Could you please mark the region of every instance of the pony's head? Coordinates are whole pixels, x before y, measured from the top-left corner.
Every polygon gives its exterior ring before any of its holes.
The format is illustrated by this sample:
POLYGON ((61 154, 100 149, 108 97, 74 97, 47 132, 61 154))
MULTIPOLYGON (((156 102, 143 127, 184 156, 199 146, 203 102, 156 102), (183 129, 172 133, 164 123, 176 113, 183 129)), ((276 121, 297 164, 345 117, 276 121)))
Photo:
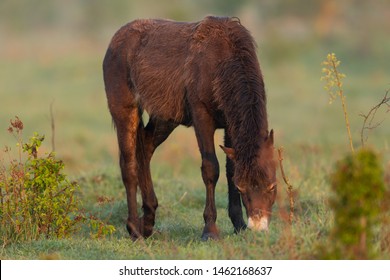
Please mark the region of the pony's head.
POLYGON ((257 231, 267 231, 270 221, 272 211, 272 207, 275 201, 277 192, 276 175, 276 163, 274 159, 274 144, 273 129, 262 142, 255 159, 249 164, 240 162, 245 155, 239 155, 233 148, 221 147, 224 151, 229 159, 233 161, 235 165, 234 176, 233 180, 237 188, 241 195, 244 206, 245 206, 248 219, 248 228, 257 231))

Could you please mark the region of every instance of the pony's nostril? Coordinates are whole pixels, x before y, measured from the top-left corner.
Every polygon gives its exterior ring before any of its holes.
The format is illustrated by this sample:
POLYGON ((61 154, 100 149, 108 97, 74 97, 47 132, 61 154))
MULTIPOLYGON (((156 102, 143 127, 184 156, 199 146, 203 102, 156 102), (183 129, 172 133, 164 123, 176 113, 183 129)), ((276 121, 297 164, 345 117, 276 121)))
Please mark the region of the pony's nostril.
POLYGON ((262 213, 261 209, 257 208, 255 208, 255 209, 251 211, 251 216, 255 217, 259 217, 259 219, 262 215, 262 213))
POLYGON ((268 223, 269 225, 268 217, 262 217, 257 215, 255 216, 249 217, 248 222, 248 228, 255 231, 268 231, 268 223))

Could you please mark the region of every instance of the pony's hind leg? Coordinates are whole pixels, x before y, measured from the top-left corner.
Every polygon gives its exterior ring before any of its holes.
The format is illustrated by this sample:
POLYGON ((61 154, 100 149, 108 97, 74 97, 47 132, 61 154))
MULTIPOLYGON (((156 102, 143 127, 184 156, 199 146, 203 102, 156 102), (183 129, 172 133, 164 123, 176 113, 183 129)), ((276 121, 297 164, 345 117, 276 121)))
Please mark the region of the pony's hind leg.
POLYGON ((142 195, 142 206, 144 214, 141 220, 140 228, 144 237, 148 237, 152 235, 155 222, 155 216, 158 205, 158 201, 154 191, 153 184, 151 177, 150 164, 151 159, 156 148, 163 142, 164 142, 171 133, 177 126, 177 124, 161 121, 151 118, 145 129, 141 123, 138 132, 138 147, 137 151, 138 173, 139 184, 142 195))
POLYGON ((136 153, 137 145, 136 141, 137 135, 137 130, 139 119, 138 108, 131 108, 126 115, 125 114, 121 120, 115 119, 120 153, 120 164, 122 179, 126 189, 127 201, 128 208, 127 229, 130 235, 134 239, 140 238, 141 234, 137 209, 137 201, 136 197, 138 180, 136 153))
POLYGON ((120 154, 120 166, 122 178, 126 190, 128 210, 127 229, 133 239, 136 239, 141 236, 138 216, 137 211, 137 202, 136 197, 138 181, 136 153, 137 145, 137 132, 140 120, 140 115, 136 99, 128 85, 126 61, 121 58, 122 54, 117 50, 109 48, 106 54, 103 64, 103 69, 105 86, 109 110, 111 114, 117 131, 117 135, 120 154))

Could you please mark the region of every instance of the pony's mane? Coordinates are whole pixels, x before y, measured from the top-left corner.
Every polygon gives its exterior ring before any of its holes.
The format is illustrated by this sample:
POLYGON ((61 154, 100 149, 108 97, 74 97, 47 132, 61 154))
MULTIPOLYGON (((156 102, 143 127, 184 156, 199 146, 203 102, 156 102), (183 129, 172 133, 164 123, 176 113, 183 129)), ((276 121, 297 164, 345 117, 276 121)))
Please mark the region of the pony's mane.
POLYGON ((215 96, 219 102, 220 108, 225 113, 228 131, 232 141, 232 147, 235 149, 237 169, 241 170, 243 176, 247 176, 251 177, 256 174, 247 174, 255 172, 258 173, 262 171, 254 168, 261 146, 268 134, 268 127, 266 107, 266 97, 262 75, 256 54, 256 45, 250 33, 237 21, 230 20, 227 24, 227 34, 233 50, 232 55, 229 59, 224 61, 219 65, 214 84, 215 96))

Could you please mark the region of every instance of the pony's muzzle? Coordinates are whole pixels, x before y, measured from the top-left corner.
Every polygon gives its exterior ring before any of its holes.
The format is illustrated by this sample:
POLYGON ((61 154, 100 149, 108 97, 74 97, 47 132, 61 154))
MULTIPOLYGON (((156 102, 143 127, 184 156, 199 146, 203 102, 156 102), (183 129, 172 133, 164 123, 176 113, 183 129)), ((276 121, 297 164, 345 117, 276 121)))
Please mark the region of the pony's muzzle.
POLYGON ((261 215, 261 211, 259 210, 257 210, 253 215, 249 216, 248 221, 248 228, 254 231, 268 231, 269 220, 268 216, 264 215, 261 215))

